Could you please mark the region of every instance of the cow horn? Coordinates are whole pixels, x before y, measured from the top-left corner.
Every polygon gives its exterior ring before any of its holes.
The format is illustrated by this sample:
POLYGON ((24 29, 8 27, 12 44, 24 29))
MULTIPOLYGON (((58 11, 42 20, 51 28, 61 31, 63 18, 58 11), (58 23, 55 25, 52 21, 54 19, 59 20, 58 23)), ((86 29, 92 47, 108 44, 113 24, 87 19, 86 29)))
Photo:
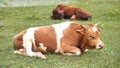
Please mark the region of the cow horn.
POLYGON ((98 22, 94 25, 97 27, 100 23, 101 22, 98 22))
POLYGON ((80 25, 84 28, 87 28, 83 25, 80 25))

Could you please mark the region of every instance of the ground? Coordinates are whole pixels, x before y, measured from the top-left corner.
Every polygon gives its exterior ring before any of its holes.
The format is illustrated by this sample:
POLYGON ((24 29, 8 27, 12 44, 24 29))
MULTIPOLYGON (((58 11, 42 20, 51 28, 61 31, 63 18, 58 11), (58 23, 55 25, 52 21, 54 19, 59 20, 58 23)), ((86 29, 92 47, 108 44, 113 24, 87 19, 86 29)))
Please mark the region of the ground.
POLYGON ((27 28, 36 26, 49 25, 66 21, 68 20, 54 20, 50 19, 50 17, 52 14, 52 10, 56 7, 57 3, 55 4, 48 4, 35 6, 23 7, 0 7, 0 68, 120 68, 120 1, 118 0, 74 0, 74 2, 71 0, 70 1, 69 3, 65 3, 63 4, 70 5, 71 5, 83 8, 83 9, 92 14, 93 18, 91 21, 80 21, 74 20, 81 24, 87 24, 91 23, 93 24, 99 22, 100 22, 99 28, 101 29, 101 39, 104 43, 104 48, 100 50, 90 50, 86 53, 81 56, 66 56, 58 54, 45 54, 48 59, 46 60, 42 60, 38 58, 19 55, 14 54, 13 51, 14 51, 13 46, 12 40, 14 36, 23 30, 27 28))

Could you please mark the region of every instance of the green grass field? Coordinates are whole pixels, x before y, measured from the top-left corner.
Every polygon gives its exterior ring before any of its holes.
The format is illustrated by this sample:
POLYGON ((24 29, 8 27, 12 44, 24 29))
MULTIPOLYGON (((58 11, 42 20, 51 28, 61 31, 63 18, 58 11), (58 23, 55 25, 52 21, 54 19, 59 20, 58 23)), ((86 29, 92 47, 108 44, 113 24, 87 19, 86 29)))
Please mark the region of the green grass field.
POLYGON ((99 27, 101 30, 101 38, 104 43, 104 48, 101 50, 90 50, 85 54, 84 54, 81 56, 66 56, 58 54, 45 54, 48 59, 46 60, 42 60, 38 58, 33 57, 29 57, 20 55, 17 55, 13 53, 13 47, 12 40, 14 36, 23 30, 27 28, 37 26, 48 25, 63 22, 68 20, 51 20, 50 17, 52 15, 51 11, 57 6, 55 4, 51 5, 45 5, 26 7, 0 7, 0 68, 120 68, 120 1, 118 0, 75 0, 74 2, 71 0, 70 0, 71 2, 65 4, 67 5, 71 5, 75 6, 80 7, 87 11, 93 15, 93 19, 90 21, 77 21, 76 19, 77 22, 85 25, 85 24, 92 23, 101 22, 99 26, 99 27))

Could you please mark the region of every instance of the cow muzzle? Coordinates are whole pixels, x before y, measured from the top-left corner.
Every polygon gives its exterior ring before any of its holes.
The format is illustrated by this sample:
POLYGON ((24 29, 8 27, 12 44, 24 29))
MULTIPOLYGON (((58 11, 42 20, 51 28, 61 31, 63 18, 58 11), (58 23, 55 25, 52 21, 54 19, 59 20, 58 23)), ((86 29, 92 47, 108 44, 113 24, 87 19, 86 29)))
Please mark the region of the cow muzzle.
POLYGON ((101 41, 96 45, 96 49, 102 49, 104 46, 103 42, 101 41))

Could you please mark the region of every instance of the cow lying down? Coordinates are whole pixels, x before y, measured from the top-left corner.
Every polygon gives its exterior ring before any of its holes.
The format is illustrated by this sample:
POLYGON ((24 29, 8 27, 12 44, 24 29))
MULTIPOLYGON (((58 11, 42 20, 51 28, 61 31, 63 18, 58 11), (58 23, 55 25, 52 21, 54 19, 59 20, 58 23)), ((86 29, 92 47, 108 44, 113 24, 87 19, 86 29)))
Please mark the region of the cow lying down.
POLYGON ((85 26, 81 26, 83 25, 73 22, 69 21, 58 24, 55 24, 47 26, 36 27, 32 27, 25 30, 16 35, 13 40, 14 50, 15 50, 14 53, 18 54, 22 54, 22 55, 38 57, 42 59, 46 59, 46 57, 42 54, 45 53, 49 53, 47 52, 54 53, 59 53, 65 55, 75 55, 79 56, 83 54, 86 49, 102 49, 103 47, 103 43, 100 39, 100 31, 97 27, 98 24, 88 24, 85 26))
POLYGON ((54 10, 53 8, 52 14, 54 14, 50 17, 53 19, 67 19, 76 20, 74 19, 79 20, 91 20, 92 19, 92 15, 91 15, 82 9, 77 7, 71 6, 62 5, 58 5, 54 10))

